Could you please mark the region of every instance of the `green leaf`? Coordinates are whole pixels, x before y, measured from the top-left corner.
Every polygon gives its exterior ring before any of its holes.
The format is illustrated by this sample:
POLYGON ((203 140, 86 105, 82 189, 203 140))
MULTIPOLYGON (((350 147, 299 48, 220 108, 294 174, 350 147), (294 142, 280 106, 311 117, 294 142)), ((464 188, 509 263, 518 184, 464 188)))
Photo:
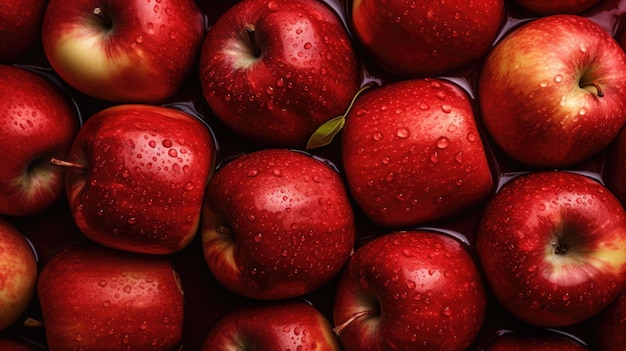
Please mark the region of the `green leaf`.
POLYGON ((315 132, 311 136, 308 141, 305 149, 308 150, 325 146, 331 143, 334 138, 343 128, 345 124, 345 120, 348 114, 351 110, 354 104, 358 98, 363 92, 372 87, 372 85, 366 85, 357 91, 344 114, 333 118, 327 121, 317 128, 315 132))
POLYGON ((345 124, 345 115, 340 115, 329 120, 324 123, 319 127, 316 130, 311 136, 308 141, 306 146, 306 150, 308 150, 325 146, 331 143, 333 139, 342 129, 345 124))

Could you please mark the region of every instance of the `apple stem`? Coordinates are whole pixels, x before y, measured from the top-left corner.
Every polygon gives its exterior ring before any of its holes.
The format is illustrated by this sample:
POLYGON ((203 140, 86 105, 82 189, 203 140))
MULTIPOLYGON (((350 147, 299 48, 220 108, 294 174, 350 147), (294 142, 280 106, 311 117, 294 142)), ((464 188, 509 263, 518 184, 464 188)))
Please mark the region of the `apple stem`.
POLYGON ((605 95, 603 90, 597 82, 591 82, 587 84, 582 85, 584 86, 582 87, 587 86, 589 85, 592 86, 596 89, 597 95, 599 97, 604 97, 604 95, 605 95))
POLYGON ((256 38, 255 32, 256 30, 255 26, 252 24, 247 24, 246 27, 246 31, 248 35, 248 37, 251 42, 251 43, 253 50, 253 55, 257 58, 261 56, 262 51, 260 47, 256 38))
POLYGON ((87 170, 87 167, 83 165, 58 159, 53 157, 50 161, 51 164, 64 167, 72 168, 85 171, 87 170))
POLYGON ((348 320, 332 329, 334 333, 338 336, 343 332, 343 330, 356 320, 362 317, 367 315, 371 315, 377 313, 375 310, 364 310, 366 311, 362 311, 354 313, 348 320))
POLYGON ((106 26, 110 28, 112 26, 112 22, 111 21, 104 13, 100 7, 97 7, 93 9, 93 14, 101 20, 106 26))
POLYGON ((44 325, 44 323, 40 320, 29 317, 24 320, 23 325, 26 327, 43 327, 44 325))

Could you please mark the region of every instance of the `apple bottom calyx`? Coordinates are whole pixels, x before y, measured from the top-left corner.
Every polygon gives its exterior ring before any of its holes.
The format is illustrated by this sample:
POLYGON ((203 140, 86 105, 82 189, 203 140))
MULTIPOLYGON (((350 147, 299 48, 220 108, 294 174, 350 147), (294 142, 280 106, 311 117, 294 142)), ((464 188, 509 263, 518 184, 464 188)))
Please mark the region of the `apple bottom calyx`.
POLYGON ((350 318, 344 322, 338 325, 332 329, 334 333, 338 336, 340 336, 343 330, 346 328, 355 321, 365 316, 379 316, 379 312, 378 310, 370 309, 371 310, 366 310, 358 312, 352 314, 350 318))

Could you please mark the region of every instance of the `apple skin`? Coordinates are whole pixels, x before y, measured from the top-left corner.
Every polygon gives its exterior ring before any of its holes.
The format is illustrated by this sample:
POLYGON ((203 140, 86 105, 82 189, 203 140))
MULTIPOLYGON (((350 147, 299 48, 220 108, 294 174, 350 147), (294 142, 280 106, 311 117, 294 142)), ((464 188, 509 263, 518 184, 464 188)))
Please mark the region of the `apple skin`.
POLYGON ((540 0, 515 0, 515 2, 525 9, 538 14, 543 15, 566 14, 578 14, 588 9, 600 1, 601 0, 554 0, 550 1, 540 0))
POLYGON ((484 125, 499 147, 507 154, 516 160, 529 165, 548 168, 571 166, 596 154, 607 146, 618 133, 626 119, 626 57, 624 51, 608 32, 589 19, 575 15, 553 15, 534 20, 519 27, 501 40, 488 55, 479 79, 478 97, 484 125))
POLYGON ((299 300, 282 300, 278 301, 259 301, 247 302, 226 313, 212 327, 204 339, 201 351, 228 350, 250 350, 263 351, 286 350, 313 351, 340 351, 341 347, 336 337, 333 333, 330 323, 315 307, 306 302, 299 300))
POLYGON ((34 295, 38 274, 37 262, 32 248, 26 239, 19 230, 6 220, 0 218, 0 330, 4 330, 19 318, 26 309, 34 295))
POLYGON ((148 350, 171 350, 180 340, 182 333, 184 299, 177 273, 166 256, 138 254, 111 249, 86 240, 65 247, 43 266, 38 282, 37 291, 46 332, 47 343, 50 350, 121 350, 125 349, 148 350))
POLYGON ((0 50, 0 63, 15 63, 23 58, 34 49, 35 46, 40 40, 43 18, 47 3, 47 0, 4 0, 0 9, 0 50))
POLYGON ((596 332, 596 345, 598 350, 609 351, 623 351, 626 347, 626 289, 616 298, 614 302, 605 309, 599 316, 596 332))
POLYGON ((598 313, 614 300, 623 288, 626 277, 626 218, 622 205, 606 188, 595 180, 581 174, 561 171, 546 171, 521 175, 505 185, 489 202, 480 221, 476 243, 476 251, 486 279, 495 297, 505 309, 520 319, 539 326, 558 327, 576 324, 598 313))
POLYGON ((231 8, 216 21, 204 40, 200 61, 200 77, 203 95, 214 112, 229 128, 249 142, 274 147, 302 147, 317 128, 328 120, 344 113, 358 89, 359 75, 355 53, 345 27, 336 14, 320 1, 310 0, 244 0, 231 8), (255 28, 251 34, 246 30, 251 26, 255 28))
POLYGON ((199 226, 204 190, 213 172, 216 152, 213 137, 206 125, 196 118, 180 110, 153 105, 131 104, 122 104, 103 109, 92 116, 86 121, 73 142, 67 161, 81 166, 86 169, 67 168, 66 173, 66 192, 75 223, 82 233, 100 244, 117 249, 141 253, 158 254, 169 254, 180 250, 191 242, 199 226))
POLYGON ((42 37, 43 48, 50 64, 62 79, 81 92, 99 99, 116 102, 151 103, 162 102, 177 92, 197 62, 200 46, 205 33, 203 16, 194 0, 163 0, 157 3, 144 0, 80 0, 76 1, 50 0, 43 20, 42 37), (94 14, 100 8, 101 16, 94 14))
POLYGON ((448 0, 444 2, 422 1, 415 2, 405 1, 352 0, 351 21, 353 31, 372 59, 386 70, 399 76, 408 77, 433 77, 453 72, 476 62, 489 51, 505 20, 505 5, 503 0, 448 0))
POLYGON ((16 66, 0 65, 0 133, 3 137, 0 143, 0 150, 3 154, 3 165, 0 169, 0 213, 11 216, 26 216, 41 212, 60 200, 64 195, 63 170, 49 164, 50 157, 64 157, 68 151, 77 132, 79 123, 76 110, 72 105, 69 99, 59 88, 39 74, 16 66))
POLYGON ((367 216, 378 224, 389 227, 407 226, 443 218, 463 211, 485 199, 492 191, 493 179, 470 101, 466 93, 453 83, 440 79, 413 79, 382 86, 359 97, 348 114, 341 138, 341 156, 349 188, 357 203, 367 216))
MULTIPOLYGON (((556 332, 536 330, 538 331, 514 331, 506 332, 498 336, 484 351, 585 351, 589 349, 583 344, 564 334, 560 334, 556 332)), ((600 349, 604 351, 608 351, 608 349, 600 349)))
POLYGON ((441 233, 415 230, 385 234, 374 239, 358 249, 350 259, 337 284, 334 306, 334 322, 342 344, 347 351, 392 350, 464 350, 469 347, 478 334, 485 316, 487 298, 478 267, 466 249, 458 240, 441 233), (356 316, 351 323, 344 324, 356 316))
POLYGON ((243 296, 265 300, 289 298, 304 295, 324 285, 337 275, 352 252, 355 240, 355 226, 353 213, 346 189, 338 173, 327 164, 307 154, 287 149, 263 149, 239 157, 219 169, 207 187, 202 216, 201 233, 204 256, 210 270, 224 286, 243 296))

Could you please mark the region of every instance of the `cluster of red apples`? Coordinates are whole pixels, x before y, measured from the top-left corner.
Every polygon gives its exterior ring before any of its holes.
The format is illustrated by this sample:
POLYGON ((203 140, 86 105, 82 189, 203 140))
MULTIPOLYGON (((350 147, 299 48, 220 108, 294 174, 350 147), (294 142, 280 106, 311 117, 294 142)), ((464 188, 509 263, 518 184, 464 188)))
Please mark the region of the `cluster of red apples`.
POLYGON ((0 148, 4 157, 0 173, 0 350, 263 350, 268 351, 507 350, 626 351, 626 0, 451 0, 431 1, 369 0, 248 0, 217 2, 193 0, 0 0, 0 148))

